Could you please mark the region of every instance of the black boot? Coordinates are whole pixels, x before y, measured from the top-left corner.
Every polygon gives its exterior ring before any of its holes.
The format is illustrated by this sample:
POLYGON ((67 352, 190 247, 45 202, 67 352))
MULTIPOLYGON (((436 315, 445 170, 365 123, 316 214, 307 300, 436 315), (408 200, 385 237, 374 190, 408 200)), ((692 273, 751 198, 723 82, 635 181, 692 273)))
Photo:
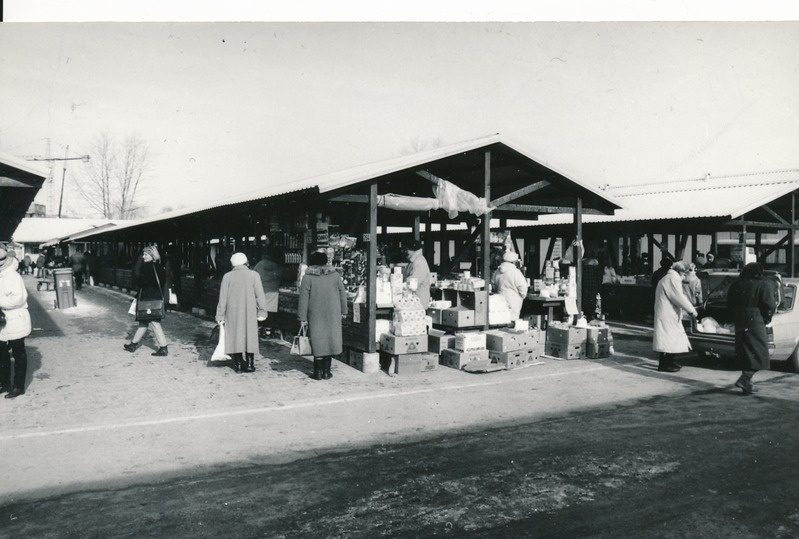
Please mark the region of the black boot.
POLYGON ((669 353, 661 353, 659 359, 658 371, 663 372, 671 372, 669 373, 678 372, 682 367, 674 362, 674 355, 669 353))
POLYGON ((244 364, 241 353, 231 353, 230 355, 233 362, 233 366, 235 373, 239 373, 243 372, 244 364))
POLYGON ((322 380, 323 362, 324 362, 323 358, 313 357, 313 373, 311 377, 315 380, 322 380))
POLYGON ((331 356, 326 356, 323 360, 324 371, 322 376, 324 380, 328 380, 332 378, 331 368, 332 358, 331 356))
POLYGON ((150 355, 154 356, 168 356, 168 347, 166 346, 162 346, 155 352, 150 355))
POLYGON ((254 353, 246 353, 246 360, 245 371, 243 372, 255 372, 254 357, 254 353))
POLYGON ((14 387, 11 391, 6 394, 5 397, 7 399, 12 399, 24 394, 25 393, 24 389, 18 387, 14 387))
POLYGON ((136 343, 130 342, 132 343, 128 343, 123 346, 124 350, 125 350, 132 353, 136 351, 141 345, 141 343, 136 343))

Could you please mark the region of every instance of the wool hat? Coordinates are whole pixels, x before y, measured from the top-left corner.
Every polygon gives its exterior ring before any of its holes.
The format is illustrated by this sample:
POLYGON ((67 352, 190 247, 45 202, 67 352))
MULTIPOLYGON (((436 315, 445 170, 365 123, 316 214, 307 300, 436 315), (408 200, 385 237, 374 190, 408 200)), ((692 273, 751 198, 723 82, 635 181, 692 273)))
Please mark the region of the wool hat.
POLYGON ((506 251, 503 255, 503 260, 506 262, 516 262, 519 258, 518 254, 514 252, 510 251, 506 251))
POLYGON ((246 254, 239 252, 237 252, 232 255, 230 260, 233 267, 241 266, 247 264, 248 260, 246 254))
POLYGON ((143 247, 142 254, 149 254, 154 261, 159 261, 160 259, 160 254, 158 251, 157 247, 153 245, 149 246, 143 247))

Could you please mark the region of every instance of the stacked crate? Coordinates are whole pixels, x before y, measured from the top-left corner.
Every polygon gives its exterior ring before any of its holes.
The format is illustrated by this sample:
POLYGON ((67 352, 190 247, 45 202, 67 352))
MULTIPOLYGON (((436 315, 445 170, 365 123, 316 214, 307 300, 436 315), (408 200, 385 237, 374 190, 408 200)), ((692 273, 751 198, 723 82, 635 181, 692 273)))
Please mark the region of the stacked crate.
POLYGON ((393 322, 391 332, 382 334, 380 338, 381 363, 386 363, 389 369, 393 369, 396 374, 403 374, 428 371, 436 369, 438 365, 438 355, 428 353, 428 342, 426 314, 418 300, 415 296, 396 300, 394 305, 393 322))
POLYGON ((491 362, 503 365, 507 369, 519 368, 538 360, 541 350, 539 343, 539 333, 537 329, 525 331, 518 331, 503 328, 486 332, 486 344, 491 362))
POLYGON ((468 364, 474 366, 477 364, 490 364, 489 352, 486 348, 486 334, 481 332, 463 332, 455 334, 455 341, 454 348, 447 348, 442 350, 439 361, 442 365, 461 370, 468 364))
POLYGON ((610 356, 610 327, 592 326, 587 327, 586 350, 585 354, 586 358, 593 359, 605 358, 610 356))
POLYGON ((560 324, 550 324, 546 332, 546 355, 562 359, 579 359, 584 357, 586 349, 587 328, 560 324))

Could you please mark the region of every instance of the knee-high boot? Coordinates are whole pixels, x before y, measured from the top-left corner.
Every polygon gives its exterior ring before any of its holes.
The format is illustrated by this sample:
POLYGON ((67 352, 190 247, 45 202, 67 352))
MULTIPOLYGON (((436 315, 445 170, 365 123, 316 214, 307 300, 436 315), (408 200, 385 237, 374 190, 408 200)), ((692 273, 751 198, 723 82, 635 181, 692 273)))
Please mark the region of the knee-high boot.
POLYGON ((324 358, 314 357, 313 360, 313 373, 311 377, 315 380, 321 380, 322 378, 323 366, 324 358))
POLYGON ((332 358, 331 356, 327 356, 325 357, 324 358, 324 368, 323 379, 328 380, 332 378, 331 368, 332 358))

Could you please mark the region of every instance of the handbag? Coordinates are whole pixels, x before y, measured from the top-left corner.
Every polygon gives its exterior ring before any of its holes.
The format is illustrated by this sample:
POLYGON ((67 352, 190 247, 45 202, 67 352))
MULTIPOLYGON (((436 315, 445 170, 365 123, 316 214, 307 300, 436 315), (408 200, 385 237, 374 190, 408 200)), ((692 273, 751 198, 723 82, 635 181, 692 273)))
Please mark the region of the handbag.
MULTIPOLYGON (((145 300, 141 300, 141 290, 139 293, 139 297, 136 303, 136 321, 160 321, 164 316, 164 304, 163 291, 161 299, 145 300)), ((153 269, 159 289, 161 290, 160 280, 154 265, 153 264, 153 269)))
POLYGON ((303 325, 298 335, 294 337, 290 352, 291 355, 307 356, 312 355, 312 349, 309 337, 306 334, 306 330, 307 326, 303 325))

